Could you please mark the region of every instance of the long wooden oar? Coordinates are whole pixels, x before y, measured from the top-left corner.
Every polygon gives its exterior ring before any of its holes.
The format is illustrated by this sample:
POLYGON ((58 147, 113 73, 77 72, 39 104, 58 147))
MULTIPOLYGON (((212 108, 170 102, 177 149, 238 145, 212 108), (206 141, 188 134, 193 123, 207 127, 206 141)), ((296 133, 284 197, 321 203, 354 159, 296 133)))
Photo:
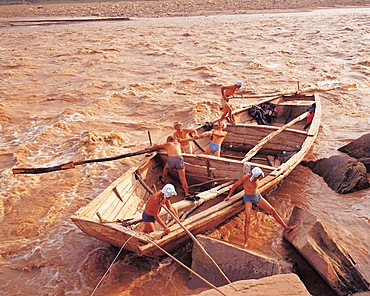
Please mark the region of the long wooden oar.
POLYGON ((227 282, 229 284, 231 284, 231 282, 228 278, 215 261, 208 253, 200 243, 195 237, 181 222, 167 207, 163 206, 163 207, 171 216, 185 231, 190 237, 193 241, 201 250, 205 255, 209 258, 216 268, 227 282))
POLYGON ((262 139, 245 155, 243 160, 240 162, 244 163, 250 160, 253 156, 257 154, 257 153, 262 147, 264 145, 274 137, 293 125, 297 122, 302 120, 308 116, 309 112, 308 111, 300 115, 288 123, 282 126, 262 139))
POLYGON ((183 267, 190 272, 196 276, 201 280, 207 284, 211 287, 219 292, 223 295, 228 296, 217 287, 200 275, 184 264, 183 263, 160 246, 148 236, 146 236, 147 240, 153 244, 160 250, 183 267))
POLYGON ((89 163, 100 162, 111 161, 123 158, 139 155, 156 151, 159 148, 155 148, 152 147, 144 149, 112 157, 96 159, 87 160, 79 161, 73 161, 63 164, 55 166, 50 167, 36 168, 16 168, 12 169, 14 175, 17 174, 38 174, 51 172, 60 170, 64 170, 74 168, 75 166, 89 163))

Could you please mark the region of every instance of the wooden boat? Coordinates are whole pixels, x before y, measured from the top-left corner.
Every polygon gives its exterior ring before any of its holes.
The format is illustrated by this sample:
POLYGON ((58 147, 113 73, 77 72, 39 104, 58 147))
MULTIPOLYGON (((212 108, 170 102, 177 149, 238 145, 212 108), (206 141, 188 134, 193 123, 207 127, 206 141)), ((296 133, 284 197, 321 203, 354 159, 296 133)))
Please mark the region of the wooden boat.
MULTIPOLYGON (((233 182, 241 177, 243 164, 248 161, 252 166, 258 166, 265 172, 265 177, 261 180, 259 189, 263 195, 274 189, 304 158, 312 147, 318 133, 321 116, 321 103, 317 94, 296 94, 271 97, 234 111, 236 123, 227 125, 226 130, 228 134, 223 143, 221 157, 206 155, 202 152, 210 142, 207 138, 196 140, 195 154, 184 154, 187 179, 190 191, 196 194, 198 201, 186 201, 176 172, 170 173, 171 183, 175 185, 178 195, 171 199, 173 206, 185 220, 181 226, 172 219, 163 208, 161 214, 166 224, 170 226, 171 232, 166 235, 161 227, 156 223, 156 231, 150 234, 142 233, 141 213, 150 194, 164 186, 160 177, 167 158, 165 152, 153 152, 145 156, 136 166, 131 168, 109 186, 86 206, 78 210, 71 218, 76 225, 88 235, 118 247, 122 247, 141 256, 159 257, 164 255, 157 245, 169 252, 176 250, 190 239, 183 227, 195 234, 202 233, 218 225, 243 210, 241 187, 237 189, 228 202, 223 201, 233 182), (270 125, 258 125, 248 112, 252 107, 269 100, 276 105, 277 113, 270 125), (308 109, 312 104, 316 104, 316 113, 309 128, 304 130, 308 109)), ((198 135, 209 129, 208 124, 197 127, 198 135)))

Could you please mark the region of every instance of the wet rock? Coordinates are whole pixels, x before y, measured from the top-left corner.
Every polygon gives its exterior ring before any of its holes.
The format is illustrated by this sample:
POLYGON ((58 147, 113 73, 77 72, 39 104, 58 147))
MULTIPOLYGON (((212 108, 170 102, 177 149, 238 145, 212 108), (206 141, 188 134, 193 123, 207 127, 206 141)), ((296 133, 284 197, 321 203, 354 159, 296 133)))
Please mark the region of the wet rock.
MULTIPOLYGON (((198 234, 197 238, 206 251, 214 260, 231 282, 247 279, 257 279, 273 275, 280 274, 291 273, 293 266, 283 261, 275 260, 266 256, 243 249, 226 242, 221 241, 198 234)), ((192 257, 192 269, 197 273, 216 286, 221 286, 228 283, 221 273, 204 253, 199 246, 194 243, 192 257)), ((209 287, 206 283, 194 275, 191 275, 188 285, 190 289, 209 287)))
POLYGON ((370 172, 370 133, 364 135, 348 144, 339 148, 338 151, 344 152, 345 153, 352 157, 356 158, 366 166, 367 172, 370 172))
POLYGON ((310 168, 315 173, 319 175, 323 178, 330 188, 341 194, 344 194, 361 190, 369 187, 369 182, 367 178, 366 169, 363 163, 345 154, 333 156, 316 161, 302 162, 302 164, 310 168))
POLYGON ((332 288, 338 295, 351 295, 354 293, 369 291, 369 284, 355 267, 355 263, 349 254, 334 240, 326 227, 311 213, 298 207, 294 207, 289 224, 296 224, 298 227, 289 233, 284 233, 284 238, 292 244, 297 250, 332 288))
MULTIPOLYGON (((255 296, 268 295, 291 296, 304 296, 311 295, 306 289, 302 283, 297 275, 292 273, 288 274, 284 274, 267 277, 260 279, 244 280, 238 281, 228 285, 223 286, 219 288, 225 295, 242 296, 242 295, 255 296)), ((204 296, 208 296, 221 295, 213 289, 202 292, 197 295, 204 296)))

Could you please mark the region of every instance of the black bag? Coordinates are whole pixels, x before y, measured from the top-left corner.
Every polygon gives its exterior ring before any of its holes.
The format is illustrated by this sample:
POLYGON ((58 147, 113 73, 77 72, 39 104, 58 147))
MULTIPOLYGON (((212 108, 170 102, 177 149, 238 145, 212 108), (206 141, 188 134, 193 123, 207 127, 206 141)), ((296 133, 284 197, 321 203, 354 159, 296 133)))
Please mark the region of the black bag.
POLYGON ((263 109, 259 106, 253 106, 248 110, 248 114, 254 119, 256 120, 259 125, 263 125, 266 124, 263 113, 263 109))

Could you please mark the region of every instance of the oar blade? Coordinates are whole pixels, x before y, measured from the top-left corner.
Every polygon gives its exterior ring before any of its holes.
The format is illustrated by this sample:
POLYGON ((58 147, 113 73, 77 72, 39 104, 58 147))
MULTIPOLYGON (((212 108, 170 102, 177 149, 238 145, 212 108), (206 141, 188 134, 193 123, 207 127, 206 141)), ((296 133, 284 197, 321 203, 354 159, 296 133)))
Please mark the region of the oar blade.
POLYGON ((71 162, 52 167, 36 168, 14 168, 12 169, 13 175, 20 174, 37 174, 46 173, 54 171, 70 169, 75 167, 75 163, 74 162, 71 162))

